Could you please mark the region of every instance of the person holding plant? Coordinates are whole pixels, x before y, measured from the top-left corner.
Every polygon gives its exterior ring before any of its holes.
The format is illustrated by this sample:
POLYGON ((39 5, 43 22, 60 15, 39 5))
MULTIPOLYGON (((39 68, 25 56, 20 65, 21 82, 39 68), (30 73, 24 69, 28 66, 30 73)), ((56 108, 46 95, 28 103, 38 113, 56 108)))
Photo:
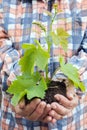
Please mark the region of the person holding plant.
MULTIPOLYGON (((66 61, 71 60, 68 62, 71 62, 79 67, 79 72, 81 76, 81 80, 86 82, 86 65, 82 66, 83 65, 78 65, 78 57, 82 62, 82 63, 86 61, 87 57, 86 56, 86 31, 84 37, 83 36, 86 25, 85 19, 87 18, 86 13, 87 12, 86 7, 86 1, 81 1, 71 0, 73 1, 65 0, 47 0, 49 1, 41 0, 0 0, 0 63, 2 91, 2 104, 1 109, 2 113, 1 118, 1 130, 14 130, 45 129, 59 129, 70 130, 68 129, 74 130, 87 129, 86 113, 87 109, 87 97, 82 92, 76 91, 72 88, 67 89, 67 98, 59 94, 55 95, 55 97, 59 102, 54 102, 50 104, 47 104, 43 101, 37 98, 33 99, 27 106, 23 98, 19 103, 14 107, 11 102, 12 95, 8 94, 7 91, 8 88, 12 82, 16 77, 16 76, 21 75, 20 68, 18 64, 19 60, 23 55, 23 51, 21 47, 22 43, 31 43, 33 44, 35 39, 39 40, 41 44, 45 46, 45 40, 43 34, 40 29, 36 26, 32 24, 35 21, 39 21, 43 23, 46 27, 49 33, 49 25, 50 21, 49 14, 45 13, 46 9, 53 13, 52 5, 56 1, 60 10, 58 14, 57 19, 55 20, 53 28, 58 28, 56 27, 61 26, 70 34, 69 41, 69 45, 67 53, 64 53, 61 48, 52 47, 51 55, 51 59, 53 59, 61 52, 65 57, 66 61), (79 48, 78 55, 73 58, 72 56, 75 55, 79 48), (61 23, 61 18, 64 19, 61 23), (35 31, 32 30, 37 30, 35 31), (79 105, 78 103, 79 100, 79 105)), ((52 74, 54 71, 54 62, 50 62, 50 73, 52 74)))

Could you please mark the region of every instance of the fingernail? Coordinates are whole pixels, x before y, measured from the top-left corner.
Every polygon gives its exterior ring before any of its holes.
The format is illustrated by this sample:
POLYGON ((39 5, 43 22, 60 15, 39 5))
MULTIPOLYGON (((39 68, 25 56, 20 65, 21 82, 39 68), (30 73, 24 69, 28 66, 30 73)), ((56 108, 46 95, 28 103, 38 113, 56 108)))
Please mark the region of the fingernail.
POLYGON ((41 104, 41 107, 43 107, 47 104, 45 102, 41 102, 40 106, 41 104))
POLYGON ((48 106, 46 107, 51 108, 51 105, 49 104, 46 105, 48 106))
POLYGON ((49 116, 48 119, 49 123, 52 119, 52 117, 49 116))
POLYGON ((58 101, 59 99, 58 94, 53 97, 56 98, 58 101))

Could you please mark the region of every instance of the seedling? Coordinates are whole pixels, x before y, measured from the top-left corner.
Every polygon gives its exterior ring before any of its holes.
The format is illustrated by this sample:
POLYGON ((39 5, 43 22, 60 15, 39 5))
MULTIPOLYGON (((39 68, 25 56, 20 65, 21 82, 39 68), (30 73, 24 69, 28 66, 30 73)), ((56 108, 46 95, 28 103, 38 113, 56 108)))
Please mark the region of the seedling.
MULTIPOLYGON (((48 88, 48 84, 50 83, 52 78, 50 79, 48 76, 48 61, 50 57, 50 51, 52 44, 53 44, 58 47, 61 46, 66 53, 68 45, 68 40, 69 34, 62 28, 58 28, 54 31, 52 28, 52 26, 58 12, 57 7, 57 5, 54 5, 54 8, 55 12, 53 16, 50 12, 47 12, 51 19, 50 26, 50 31, 51 32, 47 33, 45 26, 39 22, 34 22, 32 23, 38 26, 39 26, 45 35, 46 45, 47 43, 47 49, 41 46, 40 42, 36 39, 34 42, 34 44, 25 43, 21 46, 24 50, 24 54, 22 58, 20 59, 19 64, 20 65, 22 74, 21 75, 16 77, 16 78, 12 83, 8 89, 7 92, 13 95, 12 99, 12 103, 14 106, 17 105, 20 100, 26 95, 27 99, 30 100, 35 97, 37 97, 41 99, 44 99, 45 93, 48 88), (40 71, 45 71, 45 76, 40 73, 40 71), (37 67, 35 70, 35 66, 37 67)), ((69 63, 65 63, 64 57, 60 54, 59 59, 60 63, 60 67, 58 68, 63 74, 67 76, 67 77, 73 84, 76 88, 80 88, 83 92, 85 89, 84 83, 80 82, 78 71, 73 65, 69 63)))

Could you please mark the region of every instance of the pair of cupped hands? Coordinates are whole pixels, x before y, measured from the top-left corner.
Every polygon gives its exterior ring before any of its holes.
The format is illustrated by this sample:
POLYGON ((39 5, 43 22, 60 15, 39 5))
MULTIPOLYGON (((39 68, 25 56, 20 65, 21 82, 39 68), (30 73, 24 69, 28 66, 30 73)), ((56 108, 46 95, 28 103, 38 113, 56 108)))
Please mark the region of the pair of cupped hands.
POLYGON ((78 102, 78 96, 77 96, 72 88, 68 88, 67 91, 67 98, 62 95, 58 94, 57 94, 54 96, 58 102, 54 102, 50 104, 46 104, 46 102, 42 101, 38 98, 33 99, 30 103, 26 105, 25 102, 25 100, 24 99, 20 101, 18 105, 14 108, 14 110, 16 113, 17 114, 23 117, 24 117, 29 120, 34 121, 41 121, 47 123, 49 122, 54 123, 58 120, 62 119, 65 116, 70 112, 71 112, 73 108, 77 106, 78 102))

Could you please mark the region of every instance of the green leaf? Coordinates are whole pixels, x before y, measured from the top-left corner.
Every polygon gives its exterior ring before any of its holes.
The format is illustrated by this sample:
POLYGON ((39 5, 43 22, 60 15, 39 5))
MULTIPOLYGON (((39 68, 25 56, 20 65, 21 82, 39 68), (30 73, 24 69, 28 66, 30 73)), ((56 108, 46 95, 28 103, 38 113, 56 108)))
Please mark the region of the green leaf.
POLYGON ((39 69, 44 70, 46 66, 48 63, 48 58, 50 57, 49 53, 40 46, 40 44, 39 44, 37 49, 35 63, 37 64, 35 65, 39 67, 39 69))
POLYGON ((21 76, 17 77, 17 78, 16 80, 12 82, 11 86, 8 88, 7 92, 13 95, 12 99, 12 103, 13 105, 17 105, 20 100, 24 97, 24 95, 28 94, 28 99, 30 99, 36 96, 42 98, 44 97, 45 91, 47 88, 47 86, 44 79, 42 77, 42 80, 38 72, 37 72, 29 78, 27 78, 23 76, 21 76), (37 79, 36 77, 37 74, 37 79))
POLYGON ((31 50, 33 48, 34 48, 36 47, 32 44, 28 43, 24 43, 23 45, 22 43, 22 47, 24 50, 28 50, 26 49, 31 50))
POLYGON ((16 106, 20 100, 24 97, 24 94, 25 96, 27 92, 26 89, 22 92, 20 93, 15 93, 12 98, 12 100, 11 100, 13 105, 16 106))
POLYGON ((36 84, 41 78, 41 76, 39 72, 37 71, 35 72, 31 75, 31 79, 33 79, 36 84))
POLYGON ((57 45, 61 45, 65 52, 66 51, 67 51, 68 44, 68 40, 69 34, 62 28, 56 28, 58 29, 54 32, 55 31, 51 32, 52 39, 54 44, 57 45))
POLYGON ((34 67, 35 65, 39 67, 39 69, 44 70, 46 66, 48 63, 48 58, 50 57, 48 52, 41 47, 40 43, 36 40, 36 41, 34 42, 38 44, 36 46, 31 44, 27 45, 29 44, 25 44, 24 43, 23 48, 25 48, 25 52, 24 55, 20 60, 19 64, 21 65, 21 69, 23 73, 27 73, 32 74, 34 71, 34 67))
POLYGON ((31 86, 33 86, 37 83, 32 79, 32 76, 31 78, 27 78, 23 76, 18 76, 16 80, 14 80, 10 86, 7 91, 8 92, 12 94, 20 93, 26 89, 31 86))
POLYGON ((82 91, 86 89, 85 88, 84 84, 80 82, 78 71, 78 69, 71 64, 67 63, 67 64, 62 63, 64 64, 61 63, 61 67, 60 68, 63 73, 73 82, 75 87, 80 88, 82 91))
POLYGON ((67 51, 68 44, 68 40, 69 34, 62 28, 58 28, 57 30, 57 34, 60 45, 61 45, 65 52, 67 51))
POLYGON ((21 67, 21 71, 25 73, 29 73, 29 74, 33 73, 34 69, 35 60, 36 56, 36 46, 32 44, 23 44, 23 48, 26 48, 24 54, 24 56, 22 56, 19 62, 19 64, 21 67))
POLYGON ((27 91, 27 98, 29 99, 33 99, 31 98, 37 97, 43 99, 45 95, 45 91, 47 88, 46 81, 45 83, 44 79, 41 79, 38 85, 34 86, 29 88, 29 91, 27 91))
POLYGON ((59 61, 61 66, 63 66, 65 63, 64 57, 63 56, 59 56, 59 61))
POLYGON ((80 82, 78 85, 80 89, 84 92, 86 89, 83 82, 80 82))

